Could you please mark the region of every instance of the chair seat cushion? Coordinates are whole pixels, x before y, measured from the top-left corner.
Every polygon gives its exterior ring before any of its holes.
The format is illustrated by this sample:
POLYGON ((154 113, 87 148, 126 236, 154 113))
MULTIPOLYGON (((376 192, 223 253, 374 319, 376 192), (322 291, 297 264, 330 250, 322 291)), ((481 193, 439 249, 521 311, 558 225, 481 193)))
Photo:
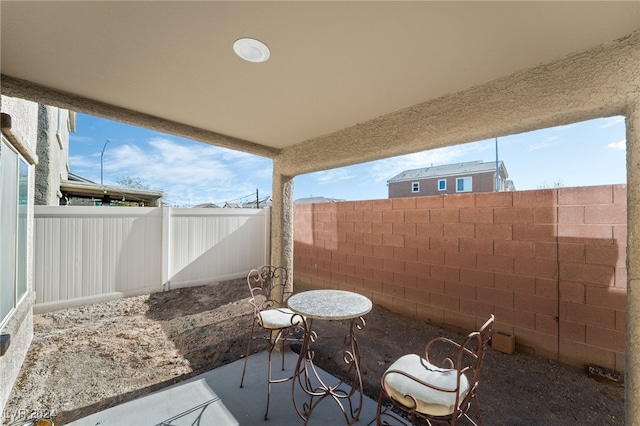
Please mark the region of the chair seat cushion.
MULTIPOLYGON (((425 386, 401 374, 395 373, 387 374, 384 378, 385 387, 390 396, 395 400, 408 407, 412 407, 414 404, 411 398, 404 395, 412 395, 417 401, 417 412, 433 416, 446 416, 452 414, 455 409, 455 393, 457 370, 445 369, 434 366, 421 357, 415 354, 410 354, 400 358, 391 365, 387 371, 393 370, 403 372, 432 385, 445 389, 449 389, 453 392, 447 392, 425 386)), ((469 391, 469 382, 466 376, 462 375, 460 381, 459 393, 460 397, 459 403, 469 391)))
POLYGON ((261 311, 260 315, 263 327, 267 329, 278 329, 300 324, 302 321, 302 317, 296 314, 288 308, 279 308, 275 309, 269 309, 261 311))

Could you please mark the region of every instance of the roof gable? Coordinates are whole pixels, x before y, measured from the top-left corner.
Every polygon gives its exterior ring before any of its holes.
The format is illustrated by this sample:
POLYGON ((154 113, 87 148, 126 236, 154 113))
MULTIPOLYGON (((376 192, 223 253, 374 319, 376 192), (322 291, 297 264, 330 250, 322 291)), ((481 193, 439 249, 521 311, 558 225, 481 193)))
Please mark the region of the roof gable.
MULTIPOLYGON (((496 162, 484 162, 480 160, 452 164, 413 169, 404 171, 387 181, 389 183, 409 180, 422 179, 426 179, 464 174, 471 174, 495 171, 496 167, 496 162)), ((503 161, 499 160, 498 163, 501 170, 503 170, 505 177, 508 177, 503 161)))

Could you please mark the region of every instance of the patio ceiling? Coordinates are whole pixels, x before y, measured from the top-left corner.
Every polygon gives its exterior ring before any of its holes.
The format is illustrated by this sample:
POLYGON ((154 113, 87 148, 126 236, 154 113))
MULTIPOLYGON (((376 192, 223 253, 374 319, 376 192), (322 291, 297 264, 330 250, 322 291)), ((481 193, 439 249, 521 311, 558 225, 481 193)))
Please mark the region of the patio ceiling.
POLYGON ((1 69, 4 93, 43 101, 48 88, 54 95, 67 94, 72 109, 113 118, 132 110, 146 117, 145 123, 172 123, 155 127, 225 146, 273 158, 285 149, 402 109, 460 91, 624 37, 640 28, 640 2, 305 2, 35 2, 3 1, 1 19, 1 69), (269 61, 257 64, 244 61, 232 52, 235 39, 253 37, 266 43, 272 52, 269 61))

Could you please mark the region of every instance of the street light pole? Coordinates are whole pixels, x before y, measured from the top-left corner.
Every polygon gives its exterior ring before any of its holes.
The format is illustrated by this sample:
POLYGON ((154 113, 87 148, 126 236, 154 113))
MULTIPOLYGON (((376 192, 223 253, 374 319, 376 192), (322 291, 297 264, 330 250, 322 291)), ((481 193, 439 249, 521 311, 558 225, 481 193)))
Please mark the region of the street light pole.
POLYGON ((495 191, 499 193, 501 189, 500 184, 499 166, 498 153, 498 139, 496 136, 495 141, 495 149, 496 153, 495 168, 496 172, 495 177, 495 191))
POLYGON ((110 141, 107 139, 103 147, 103 149, 101 153, 101 185, 103 185, 103 160, 104 152, 106 148, 106 146, 110 141))

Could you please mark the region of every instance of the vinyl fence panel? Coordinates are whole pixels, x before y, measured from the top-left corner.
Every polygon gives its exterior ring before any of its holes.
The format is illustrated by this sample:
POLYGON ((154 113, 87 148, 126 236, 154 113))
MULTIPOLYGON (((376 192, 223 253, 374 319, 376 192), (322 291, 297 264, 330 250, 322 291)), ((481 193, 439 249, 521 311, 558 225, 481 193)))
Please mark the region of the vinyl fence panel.
POLYGON ((250 270, 267 262, 269 250, 269 209, 199 209, 171 209, 168 257, 169 269, 167 287, 172 288, 240 277, 250 270))
POLYGON ((239 277, 269 259, 269 209, 219 209, 136 208, 53 206, 35 206, 34 259, 34 280, 36 292, 36 311, 40 312, 100 301, 239 277))

